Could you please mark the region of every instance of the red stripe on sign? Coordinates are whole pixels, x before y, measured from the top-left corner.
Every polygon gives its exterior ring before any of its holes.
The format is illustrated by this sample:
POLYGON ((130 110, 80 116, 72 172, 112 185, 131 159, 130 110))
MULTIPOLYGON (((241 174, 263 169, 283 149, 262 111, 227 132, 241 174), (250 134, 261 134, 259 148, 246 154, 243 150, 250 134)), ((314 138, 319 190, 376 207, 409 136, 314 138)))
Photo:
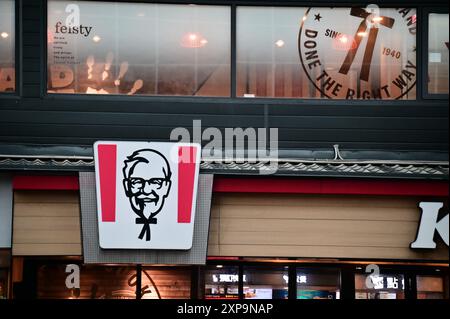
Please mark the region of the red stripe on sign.
POLYGON ((191 223, 192 208, 193 200, 195 200, 193 197, 195 177, 196 167, 196 154, 197 148, 192 146, 180 146, 178 152, 179 150, 178 169, 178 223, 191 223))
POLYGON ((98 165, 100 182, 101 210, 102 222, 115 222, 116 196, 116 169, 117 147, 116 145, 98 145, 98 159, 99 161, 98 165))

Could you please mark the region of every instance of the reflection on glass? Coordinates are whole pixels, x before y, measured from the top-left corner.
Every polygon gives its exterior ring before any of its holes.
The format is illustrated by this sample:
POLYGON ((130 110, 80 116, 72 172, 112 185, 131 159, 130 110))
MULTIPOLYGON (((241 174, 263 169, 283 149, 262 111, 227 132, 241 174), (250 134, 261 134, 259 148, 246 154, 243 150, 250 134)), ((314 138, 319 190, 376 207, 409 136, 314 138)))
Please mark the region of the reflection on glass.
POLYGON ((75 1, 61 1, 49 0, 48 8, 48 93, 66 93, 148 95, 230 96, 230 9, 226 6, 177 5, 75 1))
POLYGON ((288 299, 288 267, 256 267, 244 267, 244 275, 246 279, 244 283, 244 299, 288 299))
POLYGON ((84 265, 80 267, 80 288, 68 288, 65 283, 68 275, 65 264, 45 264, 38 267, 37 280, 37 299, 136 299, 136 267, 118 267, 96 266, 84 265))
MULTIPOLYGON (((38 267, 37 280, 37 297, 41 299, 136 299, 137 277, 136 267, 130 266, 114 266, 80 265, 80 288, 71 289, 66 287, 66 279, 68 275, 65 264, 45 264, 38 267)), ((190 292, 191 282, 189 269, 181 267, 174 267, 167 269, 156 267, 143 267, 142 271, 141 286, 141 293, 142 299, 190 299, 190 292)))
POLYGON ((15 91, 15 19, 14 0, 2 0, 0 3, 0 92, 11 92, 15 91))
POLYGON ((444 299, 444 281, 443 277, 437 276, 417 276, 417 299, 444 299))
POLYGON ((340 299, 340 275, 338 270, 330 269, 297 268, 297 299, 340 299))
POLYGON ((430 94, 449 94, 449 14, 429 14, 429 21, 428 66, 429 73, 428 90, 430 94))
POLYGON ((372 276, 360 274, 355 274, 355 299, 405 299, 404 288, 404 279, 403 275, 393 274, 380 274, 376 276, 372 276))
POLYGON ((207 266, 205 273, 205 299, 239 299, 238 285, 239 279, 238 270, 237 266, 219 266, 207 266))
POLYGON ((237 96, 248 97, 321 98, 346 99, 415 99, 416 65, 416 13, 414 9, 368 8, 333 8, 237 7, 237 96))
POLYGON ((191 296, 191 273, 189 268, 177 267, 166 268, 152 267, 144 267, 142 271, 142 284, 141 289, 142 299, 189 299, 191 296))

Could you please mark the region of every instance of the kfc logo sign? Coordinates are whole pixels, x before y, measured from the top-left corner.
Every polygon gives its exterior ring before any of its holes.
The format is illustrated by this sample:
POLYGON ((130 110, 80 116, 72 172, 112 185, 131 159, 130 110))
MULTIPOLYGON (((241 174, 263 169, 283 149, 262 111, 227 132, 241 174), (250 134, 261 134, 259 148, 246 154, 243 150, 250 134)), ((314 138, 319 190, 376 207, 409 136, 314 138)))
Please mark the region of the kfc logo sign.
POLYGON ((200 145, 187 143, 118 142, 95 142, 94 147, 96 177, 97 207, 100 247, 106 249, 175 249, 186 250, 192 247, 197 188, 201 149, 200 145))
POLYGON ((151 237, 149 224, 157 224, 157 220, 156 215, 162 210, 165 200, 169 194, 171 186, 171 172, 170 165, 165 157, 158 151, 151 149, 142 149, 135 152, 124 161, 123 174, 123 184, 125 193, 129 199, 130 205, 135 213, 140 217, 136 219, 136 223, 144 225, 138 239, 143 239, 145 234, 145 241, 150 241, 151 237))

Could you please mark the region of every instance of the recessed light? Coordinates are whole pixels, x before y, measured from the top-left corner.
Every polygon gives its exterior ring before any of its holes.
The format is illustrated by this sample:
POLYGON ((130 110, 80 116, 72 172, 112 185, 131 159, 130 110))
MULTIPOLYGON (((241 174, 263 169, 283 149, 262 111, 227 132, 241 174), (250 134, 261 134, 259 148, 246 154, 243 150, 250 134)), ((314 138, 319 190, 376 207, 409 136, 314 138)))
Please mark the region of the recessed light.
POLYGON ((201 33, 194 32, 191 32, 184 34, 181 40, 181 46, 187 48, 200 48, 205 46, 208 42, 209 41, 200 34, 201 33))
POLYGON ((346 36, 342 36, 338 39, 343 43, 347 43, 348 42, 348 38, 346 36))
POLYGON ((223 268, 223 265, 216 265, 216 268, 223 268))
POLYGON ((101 41, 101 37, 97 35, 95 35, 92 40, 95 42, 97 42, 97 43, 101 41))
POLYGON ((9 34, 6 32, 2 32, 0 35, 1 37, 5 39, 9 37, 9 34))
POLYGON ((280 48, 284 46, 285 44, 285 42, 284 41, 280 39, 280 40, 277 41, 276 40, 275 45, 280 48))

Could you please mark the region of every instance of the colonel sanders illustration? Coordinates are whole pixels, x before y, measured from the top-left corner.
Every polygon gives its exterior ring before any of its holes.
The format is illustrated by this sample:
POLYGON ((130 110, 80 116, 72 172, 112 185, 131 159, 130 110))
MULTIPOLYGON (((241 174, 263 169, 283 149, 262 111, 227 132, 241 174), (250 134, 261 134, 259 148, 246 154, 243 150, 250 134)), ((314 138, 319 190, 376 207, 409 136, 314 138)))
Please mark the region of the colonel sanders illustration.
POLYGON ((128 197, 133 211, 139 216, 136 219, 136 224, 143 224, 142 229, 138 237, 147 241, 151 240, 150 224, 157 224, 157 219, 155 216, 162 210, 165 200, 169 194, 171 187, 171 172, 169 163, 165 157, 157 151, 150 149, 142 149, 135 152, 124 161, 123 173, 124 177, 123 184, 126 196, 128 197))

